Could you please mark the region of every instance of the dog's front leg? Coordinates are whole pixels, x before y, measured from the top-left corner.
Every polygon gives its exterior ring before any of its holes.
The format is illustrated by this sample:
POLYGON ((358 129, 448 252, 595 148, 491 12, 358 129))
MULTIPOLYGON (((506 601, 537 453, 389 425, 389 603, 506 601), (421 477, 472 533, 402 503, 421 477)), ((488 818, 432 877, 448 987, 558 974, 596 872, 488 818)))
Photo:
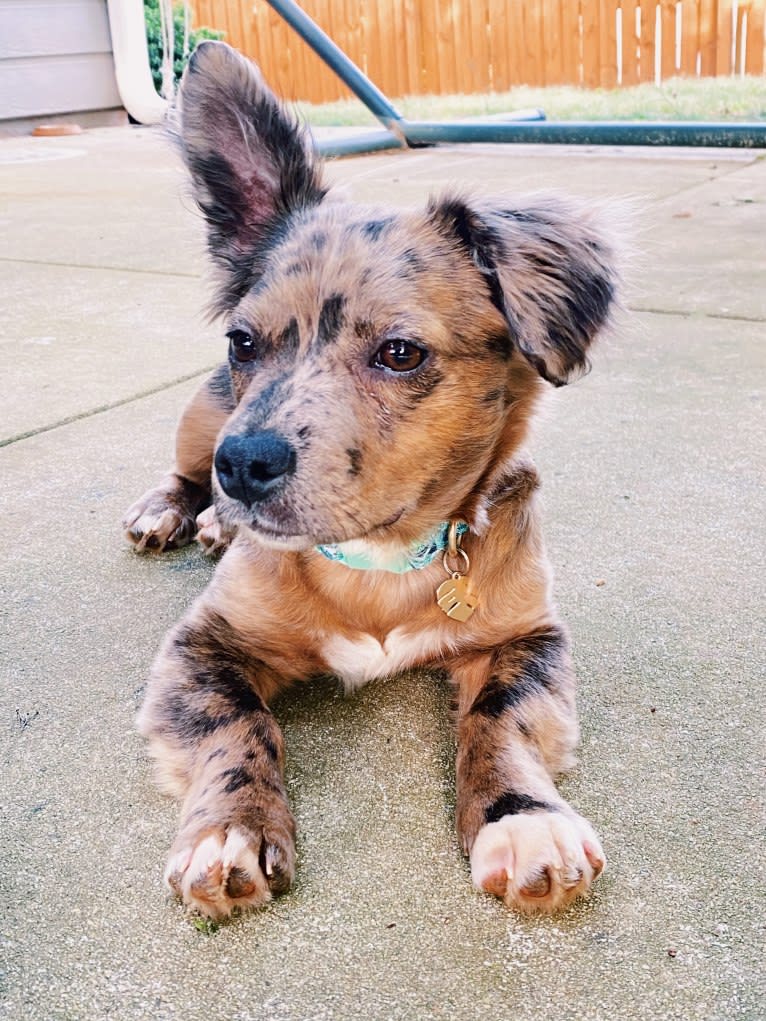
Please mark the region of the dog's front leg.
POLYGON ((572 752, 578 736, 574 702, 574 680, 566 635, 558 626, 546 626, 490 652, 461 659, 452 670, 458 689, 457 826, 465 851, 470 854, 474 885, 503 899, 505 903, 523 911, 555 911, 586 892, 606 863, 599 840, 588 822, 578 814, 558 794, 553 778, 572 764, 572 752))
POLYGON ((151 755, 156 759, 159 783, 183 801, 178 834, 171 850, 165 874, 167 884, 190 907, 214 919, 228 916, 235 907, 258 907, 290 886, 294 874, 295 824, 287 802, 283 778, 284 749, 281 733, 265 701, 280 685, 280 678, 264 663, 244 653, 234 632, 220 616, 193 612, 192 618, 172 631, 154 665, 146 697, 139 718, 139 729, 149 741, 151 755))
POLYGON ((211 505, 211 476, 216 438, 234 407, 228 365, 223 365, 201 385, 184 410, 176 432, 176 461, 174 467, 157 486, 147 491, 128 509, 123 520, 125 535, 140 552, 148 551, 157 553, 186 545, 196 536, 208 553, 220 552, 228 545, 232 537, 219 522, 211 505))

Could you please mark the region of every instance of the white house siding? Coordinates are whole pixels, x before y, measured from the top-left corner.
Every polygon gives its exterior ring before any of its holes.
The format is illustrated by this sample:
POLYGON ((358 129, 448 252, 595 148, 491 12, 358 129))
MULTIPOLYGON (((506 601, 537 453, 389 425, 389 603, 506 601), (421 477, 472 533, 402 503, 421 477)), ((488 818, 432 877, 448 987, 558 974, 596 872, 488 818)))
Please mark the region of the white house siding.
POLYGON ((5 120, 109 109, 121 106, 114 73, 106 0, 0 0, 0 123, 5 120))

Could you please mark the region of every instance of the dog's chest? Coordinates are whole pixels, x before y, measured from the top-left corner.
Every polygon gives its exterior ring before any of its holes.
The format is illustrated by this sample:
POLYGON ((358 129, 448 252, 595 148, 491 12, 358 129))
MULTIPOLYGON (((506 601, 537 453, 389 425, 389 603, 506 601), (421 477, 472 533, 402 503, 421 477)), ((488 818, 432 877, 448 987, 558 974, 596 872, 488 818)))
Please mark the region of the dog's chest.
POLYGON ((337 634, 328 637, 323 646, 321 652, 329 670, 341 678, 347 691, 355 690, 374 678, 388 676, 414 665, 436 657, 443 651, 444 641, 443 635, 436 628, 407 634, 403 628, 396 628, 388 634, 382 643, 369 634, 362 634, 351 639, 337 634))

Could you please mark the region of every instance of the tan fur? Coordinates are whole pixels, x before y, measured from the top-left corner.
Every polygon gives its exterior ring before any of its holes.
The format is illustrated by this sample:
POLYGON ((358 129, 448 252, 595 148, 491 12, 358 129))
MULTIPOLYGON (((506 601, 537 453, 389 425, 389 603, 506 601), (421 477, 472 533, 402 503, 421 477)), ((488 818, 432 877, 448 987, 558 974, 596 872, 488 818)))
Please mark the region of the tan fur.
POLYGON ((455 686, 457 710, 457 828, 477 885, 523 911, 557 909, 584 893, 604 865, 604 854, 591 827, 557 793, 553 779, 571 764, 577 733, 569 642, 552 601, 550 570, 541 533, 537 473, 523 450, 545 380, 560 385, 586 365, 588 346, 609 315, 615 283, 610 242, 589 210, 555 198, 489 204, 448 197, 423 210, 400 213, 323 201, 322 177, 299 132, 253 70, 226 46, 206 43, 196 51, 181 91, 180 140, 209 230, 220 286, 215 303, 232 343, 230 362, 206 382, 181 419, 175 471, 130 510, 125 529, 138 548, 159 550, 190 539, 197 512, 201 543, 214 551, 231 543, 210 585, 167 639, 156 661, 139 723, 155 759, 161 784, 182 800, 181 823, 165 876, 184 903, 215 918, 261 903, 290 884, 294 867, 294 826, 284 793, 282 737, 266 704, 285 685, 335 670, 350 689, 376 676, 424 664, 447 670, 455 686), (479 607, 466 623, 447 618, 434 593, 446 576, 441 556, 422 569, 398 575, 384 569, 354 570, 323 557, 317 544, 355 542, 379 564, 455 518, 470 526, 462 544, 479 607), (412 371, 380 365, 380 353, 394 337, 426 353, 412 371), (229 459, 266 442, 283 452, 281 466, 250 453, 234 470, 229 459), (211 507, 205 507, 215 451, 211 507))

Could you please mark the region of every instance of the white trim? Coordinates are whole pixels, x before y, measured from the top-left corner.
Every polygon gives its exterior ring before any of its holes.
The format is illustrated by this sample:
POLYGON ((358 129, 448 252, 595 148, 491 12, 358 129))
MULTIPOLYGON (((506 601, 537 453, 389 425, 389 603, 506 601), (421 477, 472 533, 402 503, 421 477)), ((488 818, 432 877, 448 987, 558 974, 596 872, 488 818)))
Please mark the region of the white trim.
POLYGON ((117 86, 124 106, 133 119, 142 124, 160 123, 166 115, 168 103, 157 94, 150 69, 143 4, 143 0, 108 0, 108 9, 117 86))

